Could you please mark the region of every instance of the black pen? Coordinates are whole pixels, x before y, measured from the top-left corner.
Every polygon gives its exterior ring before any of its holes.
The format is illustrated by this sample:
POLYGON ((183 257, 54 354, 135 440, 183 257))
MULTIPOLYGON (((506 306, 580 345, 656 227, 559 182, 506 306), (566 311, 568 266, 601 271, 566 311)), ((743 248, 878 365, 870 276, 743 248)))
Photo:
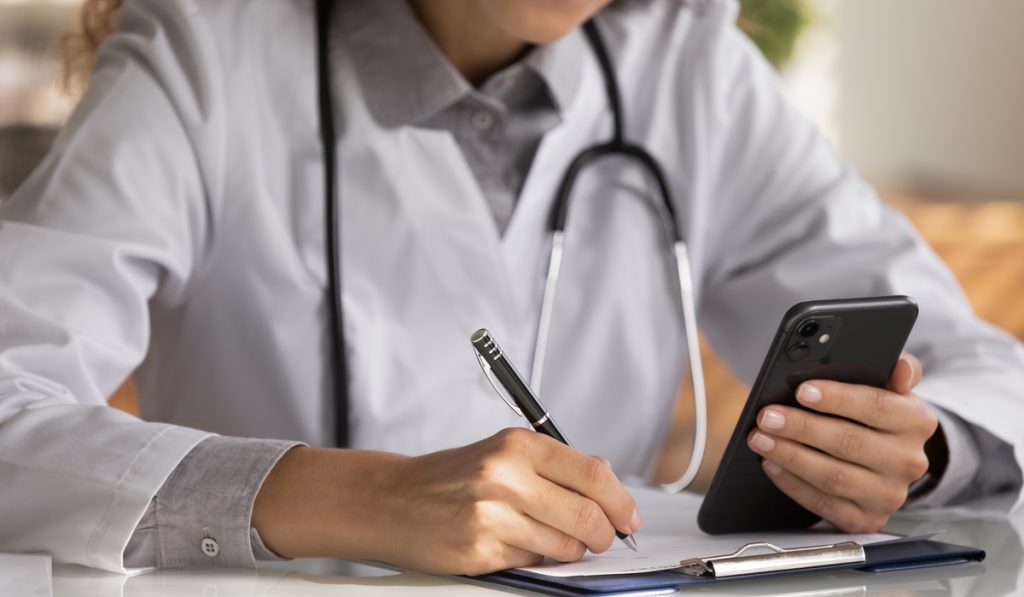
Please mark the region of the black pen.
MULTIPOLYGON (((521 376, 504 354, 488 330, 480 329, 472 335, 471 342, 476 352, 481 368, 498 395, 513 411, 527 419, 535 431, 542 433, 566 445, 571 445, 521 376)), ((630 535, 616 531, 616 536, 630 549, 637 551, 636 540, 630 535)))

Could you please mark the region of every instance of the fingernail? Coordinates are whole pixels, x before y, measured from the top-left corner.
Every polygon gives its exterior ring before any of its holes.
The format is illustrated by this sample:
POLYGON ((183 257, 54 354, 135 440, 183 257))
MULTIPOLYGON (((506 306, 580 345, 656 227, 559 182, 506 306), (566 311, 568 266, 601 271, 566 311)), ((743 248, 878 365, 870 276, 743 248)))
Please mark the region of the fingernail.
POLYGON ((636 533, 641 529, 642 525, 642 520, 638 511, 639 510, 634 509, 631 520, 631 533, 636 533))
POLYGON ((776 464, 770 461, 766 460, 763 463, 763 467, 768 474, 772 476, 776 476, 780 475, 784 470, 776 464))
POLYGON ((751 446, 757 450, 764 452, 771 451, 775 446, 775 442, 771 437, 756 431, 750 441, 751 446))
POLYGON ((809 403, 816 403, 820 401, 822 397, 822 391, 816 386, 809 383, 805 383, 800 386, 796 397, 802 402, 809 403))
POLYGON ((785 417, 782 413, 775 410, 765 410, 762 415, 761 426, 766 429, 774 430, 778 430, 783 428, 785 424, 785 417))
POLYGON ((915 367, 912 359, 905 356, 900 357, 907 362, 909 373, 907 380, 908 387, 913 381, 915 376, 915 367))

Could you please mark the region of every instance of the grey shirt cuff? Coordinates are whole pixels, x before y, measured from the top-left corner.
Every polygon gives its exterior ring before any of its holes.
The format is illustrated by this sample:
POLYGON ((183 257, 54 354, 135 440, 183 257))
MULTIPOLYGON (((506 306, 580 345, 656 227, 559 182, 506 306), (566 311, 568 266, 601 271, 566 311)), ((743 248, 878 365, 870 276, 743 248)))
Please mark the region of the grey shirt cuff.
POLYGON ((1021 487, 1021 471, 1014 458, 1012 446, 983 429, 966 421, 950 411, 931 405, 939 423, 939 432, 944 434, 948 450, 948 464, 943 474, 929 490, 914 495, 906 504, 907 508, 941 507, 1021 487))
POLYGON ((257 494, 264 480, 281 456, 292 448, 303 445, 297 442, 212 436, 202 441, 180 462, 153 499, 129 541, 124 553, 124 566, 169 568, 182 567, 254 567, 256 559, 279 559, 262 541, 251 525, 252 508, 257 494))

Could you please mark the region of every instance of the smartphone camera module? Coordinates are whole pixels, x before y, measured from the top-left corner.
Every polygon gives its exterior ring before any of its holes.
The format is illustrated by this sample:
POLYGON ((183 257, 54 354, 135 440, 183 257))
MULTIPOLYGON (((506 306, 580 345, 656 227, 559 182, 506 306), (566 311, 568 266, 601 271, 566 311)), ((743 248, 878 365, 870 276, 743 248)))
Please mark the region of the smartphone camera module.
POLYGON ((829 313, 818 313, 799 322, 792 328, 788 339, 785 355, 790 362, 817 362, 821 363, 828 360, 842 328, 842 319, 829 313))

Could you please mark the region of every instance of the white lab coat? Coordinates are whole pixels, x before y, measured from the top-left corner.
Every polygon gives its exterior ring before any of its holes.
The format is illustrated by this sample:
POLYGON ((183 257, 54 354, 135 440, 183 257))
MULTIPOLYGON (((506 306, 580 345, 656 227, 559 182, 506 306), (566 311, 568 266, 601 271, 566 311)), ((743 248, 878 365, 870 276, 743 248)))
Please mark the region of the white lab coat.
MULTIPOLYGON (((209 432, 329 444, 333 435, 326 355, 321 154, 317 131, 310 6, 306 0, 196 2, 187 0, 133 0, 124 7, 122 30, 107 43, 89 91, 43 165, 0 214, 0 551, 49 551, 59 560, 119 571, 122 550, 152 496, 182 457, 209 432), (104 406, 106 397, 135 369, 144 422, 104 406)), ((672 2, 620 3, 601 18, 624 87, 629 137, 659 157, 668 175, 693 260, 701 324, 712 344, 743 379, 752 379, 781 315, 792 303, 811 298, 906 293, 918 299, 922 316, 909 344, 929 370, 919 394, 1024 450, 1024 359, 1019 344, 974 317, 952 277, 900 216, 887 209, 780 96, 772 73, 732 25, 734 6, 713 2, 700 17, 672 2)), ((609 135, 610 118, 595 61, 587 54, 576 99, 541 145, 506 235, 499 237, 484 199, 454 140, 445 132, 415 128, 383 129, 369 116, 342 43, 337 49, 343 299, 355 446, 416 454, 471 442, 521 422, 497 400, 474 361, 468 339, 476 328, 488 326, 522 369, 530 363, 548 246, 544 223, 558 178, 576 151, 609 135)), ((576 193, 545 373, 544 399, 578 449, 607 456, 622 474, 644 474, 662 439, 686 357, 671 262, 652 210, 648 182, 623 162, 611 159, 583 178, 576 193)))

